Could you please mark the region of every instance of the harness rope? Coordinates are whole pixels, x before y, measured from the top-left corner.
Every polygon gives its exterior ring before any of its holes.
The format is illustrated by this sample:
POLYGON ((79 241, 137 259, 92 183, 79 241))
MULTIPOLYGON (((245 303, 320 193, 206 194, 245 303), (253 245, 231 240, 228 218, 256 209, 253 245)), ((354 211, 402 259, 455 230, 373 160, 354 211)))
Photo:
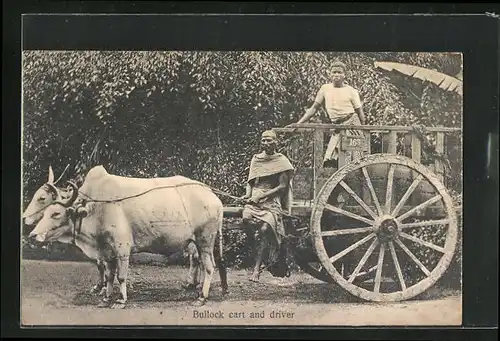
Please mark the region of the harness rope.
POLYGON ((75 211, 75 215, 72 219, 73 221, 72 240, 72 244, 76 246, 76 241, 77 235, 80 235, 81 231, 83 217, 82 216, 78 216, 75 211))
MULTIPOLYGON (((241 201, 245 202, 245 200, 243 200, 240 198, 232 195, 228 193, 218 189, 208 186, 214 193, 218 193, 218 194, 226 196, 237 201, 241 201)), ((281 210, 268 209, 272 212, 273 212, 292 218, 300 218, 300 217, 293 215, 285 211, 281 210)))
MULTIPOLYGON (((184 183, 186 184, 168 185, 155 187, 134 195, 129 196, 116 199, 100 200, 102 199, 94 199, 89 195, 84 193, 79 190, 78 192, 82 195, 89 199, 87 202, 107 203, 111 203, 120 202, 129 199, 139 197, 148 193, 155 190, 170 188, 177 188, 187 186, 192 186, 196 185, 208 188, 215 193, 226 196, 234 200, 239 201, 243 201, 242 199, 233 195, 229 193, 207 185, 200 183, 184 183)), ((273 212, 292 218, 299 218, 299 217, 291 214, 282 210, 270 210, 273 212)))

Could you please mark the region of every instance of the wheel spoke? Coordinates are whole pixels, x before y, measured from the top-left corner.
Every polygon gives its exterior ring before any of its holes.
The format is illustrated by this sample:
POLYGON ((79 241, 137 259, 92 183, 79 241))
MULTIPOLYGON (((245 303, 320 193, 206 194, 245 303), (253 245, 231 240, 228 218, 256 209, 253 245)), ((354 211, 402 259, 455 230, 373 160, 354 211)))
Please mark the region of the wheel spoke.
POLYGON ((372 233, 371 234, 365 237, 352 245, 346 249, 335 255, 329 258, 332 263, 336 261, 352 251, 361 245, 365 243, 376 236, 374 235, 376 234, 372 233))
POLYGON ((412 241, 419 244, 443 253, 445 252, 445 249, 444 248, 423 240, 415 237, 403 232, 401 232, 400 231, 399 236, 412 241))
POLYGON ((376 218, 377 216, 375 212, 356 194, 344 181, 341 181, 340 184, 365 210, 366 212, 372 216, 372 218, 376 218))
POLYGON ((357 277, 371 273, 377 269, 377 266, 376 265, 372 267, 366 271, 361 273, 362 274, 359 274, 355 277, 357 277))
POLYGON ((325 208, 336 213, 342 214, 349 217, 366 223, 370 225, 373 225, 374 221, 368 219, 353 213, 346 211, 342 209, 326 203, 325 208))
POLYGON ((389 241, 389 245, 391 253, 394 263, 396 270, 401 286, 402 290, 406 290, 406 286, 405 283, 401 269, 395 250, 394 245, 392 241, 389 241))
POLYGON ((418 185, 423 178, 423 177, 420 173, 417 178, 414 179, 414 180, 401 199, 398 203, 395 208, 391 214, 393 216, 397 216, 400 210, 418 185))
POLYGON ((397 218, 398 221, 401 222, 405 219, 413 214, 418 211, 440 200, 443 197, 439 194, 411 209, 402 215, 397 218))
POLYGON ((440 220, 433 220, 420 222, 410 223, 400 224, 401 229, 407 229, 417 227, 423 227, 435 225, 446 225, 450 223, 450 220, 448 219, 444 219, 440 220))
POLYGON ((423 265, 409 249, 398 239, 396 239, 396 242, 401 248, 420 268, 428 277, 430 275, 430 271, 423 265))
POLYGON ((356 268, 355 268, 353 272, 350 276, 348 280, 348 282, 352 283, 357 276, 362 267, 364 266, 370 255, 371 255, 378 244, 378 239, 375 239, 362 257, 356 268))
POLYGON ((384 256, 385 252, 385 244, 381 244, 381 246, 378 261, 376 274, 375 279, 374 292, 379 293, 380 289, 381 280, 383 265, 384 256))
POLYGON ((389 214, 391 210, 392 198, 392 193, 393 181, 394 177, 395 165, 391 164, 389 169, 388 176, 386 192, 386 199, 385 204, 386 202, 385 210, 385 214, 389 214))
POLYGON ((383 213, 379 202, 377 197, 373 186, 371 180, 365 167, 363 167, 362 170, 363 173, 365 178, 373 200, 376 208, 379 215, 383 215, 383 213))
POLYGON ((336 236, 348 234, 354 234, 370 232, 372 231, 372 227, 366 227, 364 228, 360 228, 346 229, 327 231, 321 232, 322 237, 329 236, 336 236))

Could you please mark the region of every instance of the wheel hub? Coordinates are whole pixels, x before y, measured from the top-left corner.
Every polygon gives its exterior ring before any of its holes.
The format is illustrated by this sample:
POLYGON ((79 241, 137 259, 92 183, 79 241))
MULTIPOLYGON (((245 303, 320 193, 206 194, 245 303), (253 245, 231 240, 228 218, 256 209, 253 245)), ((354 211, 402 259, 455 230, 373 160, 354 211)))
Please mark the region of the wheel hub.
POLYGON ((398 237, 399 225, 395 218, 389 215, 385 215, 376 220, 374 226, 374 230, 377 236, 381 242, 385 242, 393 240, 398 237))

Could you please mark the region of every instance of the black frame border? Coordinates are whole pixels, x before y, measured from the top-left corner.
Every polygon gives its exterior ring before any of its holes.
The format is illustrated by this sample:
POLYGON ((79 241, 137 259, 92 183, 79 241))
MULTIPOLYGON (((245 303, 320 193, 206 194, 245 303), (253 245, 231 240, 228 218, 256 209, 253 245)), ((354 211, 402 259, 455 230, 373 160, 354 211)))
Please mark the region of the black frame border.
POLYGON ((2 336, 81 336, 88 330, 88 336, 125 337, 231 337, 236 331, 239 337, 300 338, 315 337, 334 339, 408 339, 484 340, 495 337, 498 318, 498 165, 493 177, 487 168, 488 153, 496 151, 487 149, 489 134, 498 134, 499 96, 499 16, 491 13, 495 7, 475 4, 403 4, 335 3, 192 2, 102 1, 23 1, 8 7, 4 1, 4 38, 2 142, 2 160, 6 165, 2 179, 3 196, 20 198, 20 143, 20 129, 21 49, 183 49, 226 50, 237 49, 370 51, 383 50, 414 51, 454 51, 464 53, 464 234, 463 271, 463 328, 400 328, 390 327, 364 328, 257 328, 191 327, 187 326, 140 329, 136 327, 96 329, 58 327, 54 329, 19 329, 19 244, 20 228, 18 200, 2 200, 2 216, 2 336), (171 13, 168 18, 149 15, 63 15, 71 13, 171 13), (21 47, 21 23, 24 19, 23 43, 21 47), (22 13, 44 13, 39 16, 27 15, 22 18, 22 13))

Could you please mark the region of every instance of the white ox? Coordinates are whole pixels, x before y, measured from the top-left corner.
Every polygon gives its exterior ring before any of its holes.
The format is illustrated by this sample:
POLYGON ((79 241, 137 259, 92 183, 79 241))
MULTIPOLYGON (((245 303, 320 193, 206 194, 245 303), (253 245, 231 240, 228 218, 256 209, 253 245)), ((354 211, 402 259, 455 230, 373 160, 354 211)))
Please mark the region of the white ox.
MULTIPOLYGON (((73 191, 71 186, 64 188, 55 186, 65 173, 61 174, 58 180, 55 180, 53 169, 49 166, 47 182, 37 190, 22 216, 24 223, 28 226, 32 226, 38 223, 43 217, 44 210, 56 201, 67 200, 71 195, 73 191)), ((189 258, 190 269, 186 283, 182 285, 184 289, 189 290, 197 288, 199 283, 198 274, 198 270, 191 267, 199 265, 199 255, 195 247, 190 243, 185 249, 184 256, 189 258)), ((102 259, 94 259, 95 254, 86 255, 95 261, 98 269, 98 282, 92 286, 90 292, 98 294, 100 296, 106 294, 105 264, 102 259)), ((62 236, 59 241, 70 243, 68 237, 62 236)))
MULTIPOLYGON (((215 261, 213 252, 218 232, 221 252, 218 264, 223 295, 227 293, 227 273, 222 261, 222 232, 223 206, 219 198, 205 184, 180 176, 161 178, 130 178, 108 174, 104 167, 98 165, 89 171, 81 188, 77 189, 75 185, 71 184, 73 188, 72 197, 66 201, 59 198, 43 211, 43 217, 30 234, 30 238, 42 243, 52 241, 71 242, 75 244, 91 259, 104 259, 107 285, 106 294, 101 305, 110 305, 115 273, 120 285, 120 297, 113 307, 123 307, 127 300, 127 290, 126 285, 130 254, 140 252, 158 253, 167 255, 183 249, 192 241, 196 245, 204 277, 201 295, 196 304, 203 304, 207 300, 214 271, 215 261)), ((196 271, 197 267, 190 266, 190 278, 197 278, 191 273, 196 271)))
MULTIPOLYGON (((51 166, 50 168, 49 166, 47 182, 43 185, 34 193, 33 197, 28 206, 22 215, 25 225, 30 226, 36 225, 43 217, 44 210, 57 200, 65 200, 69 198, 72 192, 72 188, 70 187, 65 189, 63 188, 56 187, 57 182, 63 175, 60 176, 58 180, 54 181, 54 173, 51 166)), ((91 287, 91 293, 97 293, 102 296, 106 292, 105 269, 105 265, 103 260, 89 257, 95 261, 98 269, 99 277, 98 283, 91 287)), ((190 288, 197 283, 192 284, 189 278, 186 288, 190 288)))

